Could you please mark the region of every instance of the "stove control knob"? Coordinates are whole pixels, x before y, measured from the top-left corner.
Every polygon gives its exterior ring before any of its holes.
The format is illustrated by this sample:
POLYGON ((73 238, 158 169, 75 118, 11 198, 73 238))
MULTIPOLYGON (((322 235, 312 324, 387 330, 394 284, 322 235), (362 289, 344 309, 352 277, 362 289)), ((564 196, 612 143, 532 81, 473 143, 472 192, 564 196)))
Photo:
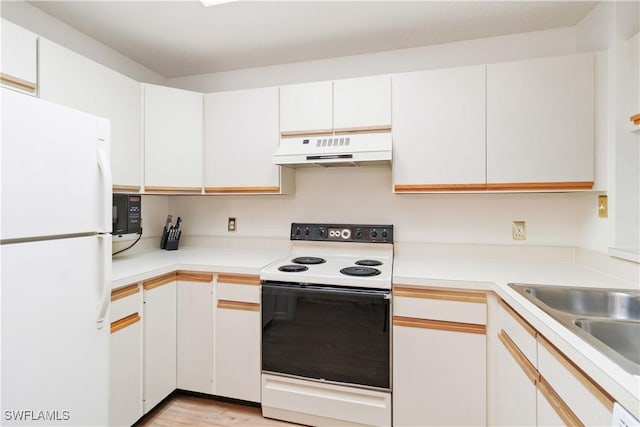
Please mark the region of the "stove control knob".
POLYGON ((321 237, 325 237, 326 235, 326 229, 323 227, 322 227, 317 230, 317 234, 321 237))
POLYGON ((307 227, 304 232, 305 236, 308 236, 310 233, 310 229, 307 227))
POLYGON ((374 238, 376 238, 378 234, 376 230, 374 229, 373 229, 370 234, 372 238, 376 239, 374 238))
POLYGON ((358 229, 355 234, 355 237, 359 239, 362 238, 363 238, 364 234, 363 231, 358 229))
POLYGON ((296 227, 295 234, 297 236, 299 236, 301 233, 301 231, 299 227, 297 229, 296 227))
POLYGON ((382 233, 382 238, 386 239, 388 236, 388 232, 387 230, 383 230, 382 233))

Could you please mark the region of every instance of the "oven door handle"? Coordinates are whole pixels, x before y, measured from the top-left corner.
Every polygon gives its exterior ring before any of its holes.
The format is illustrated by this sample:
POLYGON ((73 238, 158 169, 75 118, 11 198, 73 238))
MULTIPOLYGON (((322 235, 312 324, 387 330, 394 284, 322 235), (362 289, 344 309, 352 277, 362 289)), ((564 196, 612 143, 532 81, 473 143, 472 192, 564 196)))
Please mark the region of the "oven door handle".
POLYGON ((289 289, 295 290, 300 292, 309 291, 320 293, 324 293, 348 295, 367 297, 378 297, 387 300, 391 300, 391 294, 390 290, 382 289, 354 289, 341 287, 309 285, 303 284, 263 284, 262 287, 276 290, 289 289))

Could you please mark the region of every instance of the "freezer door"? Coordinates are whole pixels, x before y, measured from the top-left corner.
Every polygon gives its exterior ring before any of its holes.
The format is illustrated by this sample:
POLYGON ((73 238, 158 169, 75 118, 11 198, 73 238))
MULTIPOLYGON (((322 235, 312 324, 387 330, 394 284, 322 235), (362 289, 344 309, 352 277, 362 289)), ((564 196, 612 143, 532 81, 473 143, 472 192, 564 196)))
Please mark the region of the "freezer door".
POLYGON ((110 274, 111 264, 103 262, 105 250, 109 248, 100 237, 75 238, 2 245, 0 254, 2 298, 1 305, 1 395, 2 425, 50 425, 101 426, 108 425, 109 368, 109 319, 107 310, 105 326, 97 324, 105 289, 104 277, 110 274))
POLYGON ((111 181, 108 121, 36 98, 2 88, 2 122, 1 189, 2 197, 0 237, 3 241, 11 239, 27 239, 36 237, 111 231, 111 181))

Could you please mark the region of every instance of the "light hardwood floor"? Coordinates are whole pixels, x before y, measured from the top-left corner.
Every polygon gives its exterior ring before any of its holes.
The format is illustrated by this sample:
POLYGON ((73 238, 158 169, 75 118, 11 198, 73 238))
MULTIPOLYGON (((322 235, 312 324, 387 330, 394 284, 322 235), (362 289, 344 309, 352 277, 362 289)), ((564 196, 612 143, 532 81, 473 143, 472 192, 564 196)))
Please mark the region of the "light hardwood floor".
POLYGON ((226 427, 276 427, 299 426, 295 424, 269 419, 262 417, 260 408, 235 404, 182 394, 176 394, 153 412, 150 416, 135 426, 138 427, 211 427, 215 426, 226 427))

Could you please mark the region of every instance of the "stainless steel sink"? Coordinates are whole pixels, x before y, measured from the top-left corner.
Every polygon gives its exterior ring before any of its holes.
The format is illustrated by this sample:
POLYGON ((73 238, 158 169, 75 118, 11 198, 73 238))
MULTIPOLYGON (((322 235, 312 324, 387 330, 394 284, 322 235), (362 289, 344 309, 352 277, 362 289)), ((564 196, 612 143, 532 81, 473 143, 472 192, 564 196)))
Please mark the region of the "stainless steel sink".
POLYGON ((629 291, 608 290, 584 288, 550 287, 525 287, 525 292, 552 308, 564 312, 585 316, 591 316, 618 319, 627 319, 640 320, 640 297, 632 295, 629 291))
POLYGON ((597 320, 585 319, 574 320, 574 324, 591 335, 619 353, 628 360, 636 364, 640 364, 640 322, 618 321, 597 320))
POLYGON ((627 371, 635 375, 640 375, 640 291, 619 289, 586 288, 512 283, 508 285, 526 298, 627 371))

